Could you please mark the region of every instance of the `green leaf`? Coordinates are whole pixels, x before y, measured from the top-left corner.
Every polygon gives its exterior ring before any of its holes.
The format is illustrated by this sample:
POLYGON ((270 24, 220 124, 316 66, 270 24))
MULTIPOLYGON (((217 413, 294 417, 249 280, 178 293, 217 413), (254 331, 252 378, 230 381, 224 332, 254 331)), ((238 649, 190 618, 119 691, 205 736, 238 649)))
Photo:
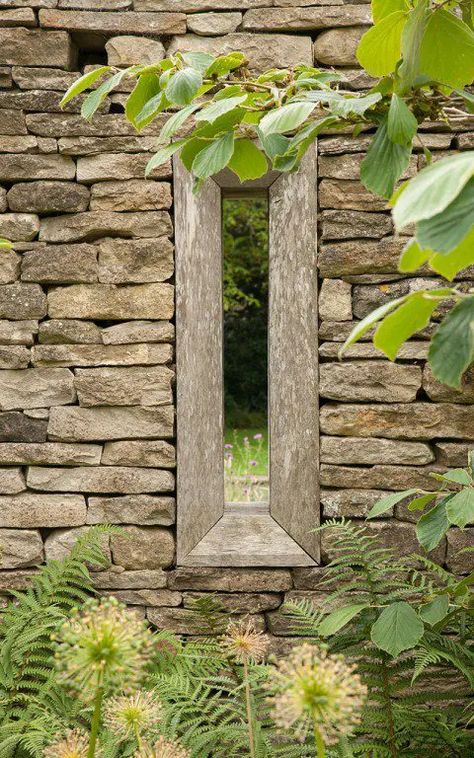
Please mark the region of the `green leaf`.
POLYGON ((232 156, 234 149, 234 132, 231 131, 214 141, 198 153, 192 164, 192 173, 199 178, 204 179, 216 174, 226 166, 232 156))
POLYGON ((438 253, 448 253, 456 249, 470 231, 474 225, 474 177, 464 187, 452 203, 439 214, 429 219, 423 220, 418 223, 416 229, 417 239, 422 247, 429 248, 438 253))
POLYGON ((82 105, 81 110, 81 114, 84 119, 90 120, 107 96, 120 82, 126 74, 128 70, 126 69, 118 72, 107 80, 87 96, 82 105))
POLYGON ((202 109, 196 116, 196 121, 204 121, 212 123, 219 117, 235 108, 247 99, 247 95, 245 94, 238 96, 225 98, 211 103, 202 109))
POLYGON ((331 636, 341 629, 363 610, 371 606, 366 603, 356 603, 336 610, 326 616, 321 622, 318 629, 319 633, 323 636, 331 636))
POLYGON ((215 76, 219 77, 226 76, 231 71, 241 66, 247 58, 242 52, 234 52, 230 54, 220 56, 205 70, 205 76, 210 77, 215 76))
POLYGON ((367 189, 387 199, 391 197, 396 183, 408 168, 411 154, 411 147, 394 144, 388 137, 387 122, 385 119, 380 125, 361 164, 360 174, 362 182, 367 189))
POLYGON ((372 0, 372 14, 375 25, 376 24, 395 11, 406 11, 408 6, 407 4, 407 0, 372 0))
POLYGON ((474 79, 474 31, 460 19, 445 9, 441 9, 432 12, 427 22, 420 50, 420 70, 433 80, 453 88, 459 88, 471 84, 474 79))
POLYGON ((468 485, 472 484, 472 478, 466 469, 459 468, 457 469, 453 469, 449 471, 443 475, 444 480, 455 483, 463 485, 468 485))
POLYGON ((328 104, 333 115, 347 117, 352 114, 355 115, 363 115, 369 108, 373 106, 383 98, 381 92, 373 92, 364 96, 344 95, 336 91, 317 90, 308 92, 305 95, 307 100, 315 102, 328 104))
POLYGON ((147 74, 140 76, 133 90, 127 99, 125 107, 125 115, 132 125, 137 129, 142 128, 153 119, 151 115, 139 122, 137 118, 142 111, 147 102, 152 99, 155 95, 160 94, 159 78, 153 74, 147 74))
POLYGON ((165 163, 186 143, 186 139, 182 139, 164 147, 157 151, 147 164, 145 171, 145 176, 149 175, 153 169, 165 163))
POLYGON ((439 543, 444 536, 449 526, 446 511, 446 504, 451 495, 441 501, 427 512, 422 515, 416 525, 416 536, 421 546, 428 552, 434 549, 439 543))
POLYGON ((367 519, 374 518, 392 509, 394 505, 400 502, 410 496, 417 493, 417 489, 413 488, 402 492, 394 492, 380 499, 371 509, 367 515, 367 519))
POLYGON ((143 108, 136 116, 136 121, 139 128, 152 122, 157 115, 167 109, 170 104, 164 92, 159 92, 159 93, 146 102, 143 108))
POLYGON ((423 510, 431 501, 437 497, 437 491, 432 493, 426 494, 416 498, 409 503, 408 508, 409 512, 414 512, 419 510, 423 510))
POLYGON ((13 247, 12 243, 8 240, 4 238, 0 238, 0 250, 3 249, 12 249, 13 247))
POLYGON ((402 11, 397 11, 387 16, 365 33, 360 41, 357 52, 357 58, 362 67, 373 77, 381 77, 392 73, 401 56, 401 40, 402 34, 408 16, 402 11))
POLYGON ((215 60, 214 56, 203 52, 187 52, 182 54, 182 58, 186 64, 197 71, 201 74, 205 73, 213 63, 215 60))
POLYGON ((384 319, 378 327, 373 338, 373 344, 391 360, 395 360, 401 345, 414 334, 427 326, 434 311, 440 305, 434 290, 411 293, 401 305, 384 319))
POLYGON ((388 115, 387 130, 388 137, 392 142, 401 145, 410 146, 418 130, 418 124, 417 120, 402 98, 397 95, 393 93, 388 115))
POLYGON ((234 108, 234 109, 220 116, 212 123, 203 122, 203 124, 193 132, 194 137, 214 138, 215 137, 228 132, 241 123, 245 111, 241 108, 234 108))
POLYGON ((388 313, 394 309, 405 300, 406 296, 405 296, 384 304, 369 314, 355 326, 343 345, 339 353, 339 357, 353 344, 359 340, 363 336, 388 313))
POLYGON ((263 117, 259 124, 260 131, 266 136, 273 134, 281 134, 295 129, 299 126, 309 117, 316 106, 316 103, 306 102, 296 102, 285 105, 270 112, 263 117))
POLYGON ((451 282, 457 274, 465 268, 474 263, 474 228, 464 239, 461 244, 448 254, 439 253, 435 254, 430 257, 429 264, 432 270, 440 274, 451 282))
POLYGON ((458 195, 474 174, 474 151, 469 151, 442 159, 425 168, 406 184, 402 192, 391 200, 394 204, 393 215, 396 228, 400 230, 408 224, 430 218, 442 212, 458 195))
POLYGON ((421 606, 419 614, 423 621, 431 626, 435 625, 444 619, 448 611, 449 605, 449 598, 447 594, 443 594, 434 598, 433 600, 426 604, 421 606))
POLYGON ((469 524, 474 523, 474 490, 471 486, 457 493, 448 501, 446 508, 446 513, 450 523, 462 528, 469 524))
POLYGON ((91 86, 104 74, 113 69, 109 66, 102 66, 85 74, 73 83, 68 89, 60 102, 60 107, 62 108, 72 99, 83 92, 91 86))
POLYGON ((416 270, 426 263, 434 253, 430 250, 422 250, 419 245, 416 239, 411 239, 406 245, 402 252, 398 266, 398 270, 403 273, 410 273, 416 270))
POLYGON ((184 107, 172 115, 164 125, 160 133, 160 141, 164 141, 170 139, 179 129, 191 114, 201 106, 195 103, 184 107))
POLYGON ((170 102, 180 105, 188 105, 196 95, 202 84, 202 75, 193 68, 189 67, 178 71, 171 76, 165 90, 166 96, 170 102))
POLYGON ((228 166, 239 178, 241 182, 258 178, 266 174, 268 170, 268 163, 266 157, 250 139, 239 139, 235 141, 234 151, 230 160, 228 166))
POLYGON ((277 134, 271 134, 267 136, 263 135, 258 127, 256 128, 257 133, 263 148, 268 157, 272 160, 280 155, 285 155, 287 152, 291 142, 290 138, 277 134))
POLYGON ((395 657, 405 650, 412 648, 417 644, 425 632, 423 623, 411 606, 403 601, 391 604, 384 609, 372 627, 371 634, 371 639, 376 646, 395 657))
POLYGON ((428 8, 429 0, 419 0, 415 7, 410 13, 406 24, 402 34, 402 62, 398 70, 399 84, 399 92, 404 93, 409 92, 413 87, 418 76, 419 72, 420 47, 429 13, 428 8))
POLYGON ((448 314, 441 323, 433 336, 429 351, 429 361, 435 377, 443 383, 460 390, 462 375, 474 360, 474 295, 461 300, 448 314))
POLYGON ((463 99, 465 103, 466 109, 469 113, 474 113, 474 94, 471 93, 465 90, 456 89, 455 92, 458 95, 463 99))

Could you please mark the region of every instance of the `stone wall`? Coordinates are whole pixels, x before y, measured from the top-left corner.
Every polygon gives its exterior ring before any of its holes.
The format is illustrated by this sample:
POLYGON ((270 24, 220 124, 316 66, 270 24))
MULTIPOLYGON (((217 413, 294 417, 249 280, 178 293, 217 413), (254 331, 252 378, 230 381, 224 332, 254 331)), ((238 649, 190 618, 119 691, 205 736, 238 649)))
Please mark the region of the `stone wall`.
MULTIPOLYGON (((86 67, 107 62, 119 66, 158 59, 175 50, 244 51, 255 70, 303 62, 342 67, 351 88, 369 87, 371 82, 356 67, 355 48, 371 17, 368 3, 339 0, 49 0, 0 0, 0 235, 15 240, 14 251, 2 253, 0 263, 0 541, 2 546, 0 584, 4 591, 24 586, 38 562, 61 556, 89 523, 121 523, 131 538, 113 537, 109 544, 110 567, 97 574, 97 587, 143 610, 153 624, 193 632, 190 603, 203 592, 214 592, 236 614, 251 613, 277 637, 289 633, 277 610, 284 598, 319 597, 318 584, 322 569, 174 569, 174 435, 172 182, 170 165, 157 171, 152 182, 143 180, 144 167, 155 146, 160 122, 137 136, 122 117, 125 85, 113 92, 91 124, 80 118, 76 101, 60 112, 60 96, 86 67)), ((462 394, 438 385, 426 366, 427 332, 403 347, 398 364, 389 364, 367 341, 353 347, 344 363, 337 362, 337 350, 354 322, 391 297, 437 281, 426 272, 409 279, 397 274, 397 260, 404 239, 396 239, 385 203, 371 196, 356 179, 368 138, 338 134, 320 139, 320 201, 321 471, 323 517, 363 517, 378 497, 389 490, 434 486, 429 471, 465 464, 469 440, 474 440, 474 384, 469 379, 462 394)), ((394 518, 372 523, 371 529, 405 554, 417 546, 407 509, 396 508, 394 518)), ((474 133, 448 133, 441 124, 423 133, 422 142, 437 158, 451 150, 474 148, 474 133)), ((469 557, 455 558, 454 549, 468 542, 468 534, 454 530, 435 557, 455 571, 466 570, 469 557)), ((410 175, 424 158, 420 145, 410 165, 410 175)), ((323 536, 324 561, 330 557, 330 547, 323 536)))

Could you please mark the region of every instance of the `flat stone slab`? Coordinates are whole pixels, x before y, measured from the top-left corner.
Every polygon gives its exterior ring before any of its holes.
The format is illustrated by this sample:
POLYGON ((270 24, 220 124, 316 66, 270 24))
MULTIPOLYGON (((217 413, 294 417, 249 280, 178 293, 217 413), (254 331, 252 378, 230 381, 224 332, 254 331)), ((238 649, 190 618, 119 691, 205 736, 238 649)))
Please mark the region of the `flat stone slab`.
POLYGON ((83 492, 106 493, 120 493, 169 492, 174 490, 174 477, 171 472, 148 468, 122 467, 90 467, 68 468, 29 467, 27 477, 27 484, 31 489, 53 492, 83 492))
POLYGON ((86 503, 84 497, 77 495, 45 495, 30 492, 9 496, 0 496, 0 527, 39 527, 44 528, 49 527, 78 526, 86 523, 86 503))

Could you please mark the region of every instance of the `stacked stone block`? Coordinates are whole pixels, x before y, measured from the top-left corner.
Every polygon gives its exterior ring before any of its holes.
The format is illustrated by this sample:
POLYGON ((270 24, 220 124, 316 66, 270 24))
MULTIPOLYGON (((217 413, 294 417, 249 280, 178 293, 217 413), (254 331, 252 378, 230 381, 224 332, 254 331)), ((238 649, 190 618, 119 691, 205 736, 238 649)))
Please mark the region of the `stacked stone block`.
MULTIPOLYGON (((185 633, 199 632, 191 609, 193 600, 210 591, 235 615, 249 614, 275 637, 275 649, 284 650, 290 630, 278 610, 284 600, 310 597, 317 605, 323 597, 318 585, 325 569, 231 569, 175 568, 174 330, 172 180, 170 164, 158 169, 150 180, 144 180, 144 168, 157 143, 162 118, 137 135, 122 115, 127 82, 111 94, 91 123, 80 118, 80 99, 59 110, 61 95, 82 72, 105 62, 118 67, 158 60, 179 49, 220 53, 242 49, 254 70, 305 63, 340 68, 350 89, 369 87, 372 81, 358 69, 354 51, 370 20, 369 2, 336 0, 0 0, 0 235, 14 240, 14 249, 0 256, 0 586, 3 592, 26 585, 39 562, 62 556, 89 524, 109 522, 122 525, 128 537, 116 536, 107 541, 108 567, 94 576, 98 589, 142 610, 153 624, 185 633)), ((386 362, 367 340, 351 348, 344 363, 337 360, 338 349, 356 321, 387 299, 439 281, 427 270, 410 278, 399 275, 396 264, 405 239, 396 237, 386 204, 366 191, 358 181, 359 167, 370 138, 328 133, 319 142, 320 276, 321 507, 323 518, 346 517, 360 519, 383 493, 413 487, 433 487, 430 471, 465 465, 470 444, 474 444, 474 383, 468 374, 462 393, 440 386, 426 365, 428 329, 402 348, 397 364, 386 362)), ((406 554, 417 548, 411 514, 398 505, 391 517, 370 524, 385 543, 406 554)), ((451 151, 474 148, 474 131, 459 127, 453 135, 440 124, 422 131, 422 141, 436 159, 451 151)), ((452 531, 433 557, 457 572, 469 570, 470 555, 456 556, 457 549, 471 542, 468 532, 452 531)), ((418 145, 406 176, 412 176, 424 158, 418 145)), ((323 531, 323 562, 331 559, 331 542, 323 531)))

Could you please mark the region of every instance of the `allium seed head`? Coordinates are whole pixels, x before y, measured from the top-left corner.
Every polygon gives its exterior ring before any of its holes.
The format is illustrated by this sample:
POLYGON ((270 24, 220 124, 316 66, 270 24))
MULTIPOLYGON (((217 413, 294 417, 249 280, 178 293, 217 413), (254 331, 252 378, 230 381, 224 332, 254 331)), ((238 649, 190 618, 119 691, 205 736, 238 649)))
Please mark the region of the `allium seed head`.
POLYGON ((159 739, 152 748, 145 746, 134 755, 133 758, 190 758, 190 754, 177 740, 168 740, 161 735, 159 739))
POLYGON ((242 620, 238 622, 230 622, 224 635, 221 642, 222 647, 225 653, 239 663, 259 663, 263 661, 267 650, 269 642, 268 638, 264 633, 257 631, 253 622, 242 620))
POLYGON ((89 742, 88 738, 84 732, 77 730, 69 730, 63 738, 56 741, 48 746, 44 751, 44 758, 86 758, 87 756, 89 742))
POLYGON ((110 731, 121 737, 126 738, 133 734, 144 734, 159 721, 162 711, 161 705, 149 692, 141 691, 131 696, 121 696, 110 699, 104 709, 104 723, 110 731))
POLYGON ((272 717, 278 727, 285 729, 296 727, 296 737, 303 740, 312 724, 317 725, 325 744, 336 744, 342 734, 350 734, 360 721, 360 713, 367 695, 367 689, 358 675, 354 671, 355 667, 347 664, 342 656, 328 654, 326 650, 305 644, 291 651, 287 659, 278 663, 276 668, 271 672, 266 687, 271 691, 272 717))

